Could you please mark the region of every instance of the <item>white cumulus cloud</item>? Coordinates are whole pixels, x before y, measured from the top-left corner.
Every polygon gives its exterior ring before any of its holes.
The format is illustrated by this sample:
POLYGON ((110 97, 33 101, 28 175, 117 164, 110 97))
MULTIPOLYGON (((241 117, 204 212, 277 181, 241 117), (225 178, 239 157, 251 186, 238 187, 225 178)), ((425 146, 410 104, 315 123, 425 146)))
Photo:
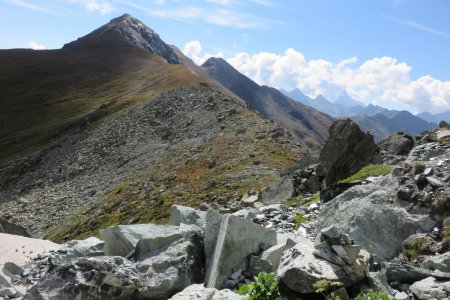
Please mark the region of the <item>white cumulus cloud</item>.
MULTIPOLYGON (((413 112, 428 111, 434 113, 450 110, 450 81, 442 81, 426 74, 416 79, 411 78, 411 66, 392 57, 378 57, 359 63, 357 57, 352 57, 333 62, 322 59, 307 59, 304 54, 290 47, 282 54, 263 52, 252 54, 241 52, 227 58, 228 62, 241 72, 259 84, 281 88, 288 91, 297 88, 307 95, 314 98, 321 94, 333 101, 344 91, 354 98, 367 104, 374 103, 388 107, 406 108, 413 112)), ((195 57, 194 62, 202 61, 202 48, 200 42, 196 41, 186 44, 185 51, 188 56, 195 57)))
POLYGON ((47 49, 47 47, 35 41, 29 41, 26 46, 26 48, 30 48, 36 50, 43 50, 47 49))
POLYGON ((113 8, 111 4, 107 2, 102 2, 95 0, 71 0, 72 4, 73 3, 79 4, 83 6, 90 12, 98 12, 102 15, 108 14, 109 13, 113 11, 113 8))
POLYGON ((224 56, 223 52, 218 52, 215 54, 210 54, 206 53, 201 55, 202 49, 201 43, 198 41, 192 41, 187 43, 186 42, 183 52, 186 56, 190 58, 198 65, 200 65, 204 63, 208 58, 213 57, 222 57, 224 56))

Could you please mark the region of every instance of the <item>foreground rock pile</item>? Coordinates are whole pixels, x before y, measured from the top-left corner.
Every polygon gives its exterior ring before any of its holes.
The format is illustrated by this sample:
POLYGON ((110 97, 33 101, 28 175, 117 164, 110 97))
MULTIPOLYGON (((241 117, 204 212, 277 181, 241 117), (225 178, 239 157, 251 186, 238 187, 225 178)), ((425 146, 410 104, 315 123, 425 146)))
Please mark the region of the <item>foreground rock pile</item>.
MULTIPOLYGON (((14 236, 1 233, 0 253, 6 249, 10 250, 1 262, 0 285, 0 299, 20 298, 27 299, 245 299, 232 291, 244 284, 249 284, 260 272, 275 273, 279 285, 287 289, 299 299, 311 299, 317 296, 314 284, 320 281, 339 282, 344 286, 339 290, 340 299, 348 299, 365 290, 385 293, 396 299, 447 299, 450 295, 450 145, 441 141, 429 141, 423 137, 413 137, 414 145, 410 145, 411 139, 400 135, 385 142, 381 154, 385 162, 395 163, 390 175, 361 181, 326 202, 314 203, 305 198, 306 204, 297 197, 296 182, 307 183, 301 178, 326 177, 317 165, 295 171, 293 179, 286 177, 263 192, 249 191, 241 200, 243 209, 227 215, 211 209, 204 211, 178 205, 172 205, 169 225, 140 224, 111 226, 100 231, 100 239, 92 237, 81 241, 71 241, 63 245, 47 244, 34 252, 20 246, 30 239, 37 244, 48 242, 15 236, 15 245, 7 242, 14 236), (290 207, 276 202, 287 200, 290 207), (273 200, 271 195, 283 196, 273 200)), ((336 183, 325 184, 326 188, 336 183)))

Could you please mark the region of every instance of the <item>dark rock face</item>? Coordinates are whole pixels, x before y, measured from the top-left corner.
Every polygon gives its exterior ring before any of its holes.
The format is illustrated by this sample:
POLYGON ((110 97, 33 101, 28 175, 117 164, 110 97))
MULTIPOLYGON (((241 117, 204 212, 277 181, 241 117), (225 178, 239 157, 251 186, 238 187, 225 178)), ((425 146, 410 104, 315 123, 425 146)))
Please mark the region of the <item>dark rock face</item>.
POLYGON ((180 60, 171 47, 162 41, 158 34, 148 27, 143 23, 135 18, 127 14, 123 15, 123 16, 113 19, 107 24, 101 27, 89 34, 75 41, 65 45, 64 48, 67 49, 76 48, 84 45, 85 41, 102 39, 105 38, 110 42, 125 42, 141 48, 154 54, 163 57, 168 62, 174 64, 179 64, 180 60))
POLYGON ((359 126, 349 119, 336 121, 330 128, 329 133, 329 137, 324 146, 319 159, 323 168, 327 171, 327 175, 325 179, 326 184, 330 184, 350 176, 358 171, 365 166, 376 161, 379 153, 379 147, 374 143, 373 136, 360 130, 359 126))
POLYGON ((5 233, 10 234, 23 236, 27 237, 31 237, 30 236, 26 230, 26 229, 21 226, 14 224, 3 218, 0 218, 0 233, 5 233))
POLYGON ((392 134, 389 138, 381 142, 380 147, 389 154, 398 155, 406 155, 410 152, 414 145, 414 141, 413 137, 409 135, 402 132, 399 132, 392 134))

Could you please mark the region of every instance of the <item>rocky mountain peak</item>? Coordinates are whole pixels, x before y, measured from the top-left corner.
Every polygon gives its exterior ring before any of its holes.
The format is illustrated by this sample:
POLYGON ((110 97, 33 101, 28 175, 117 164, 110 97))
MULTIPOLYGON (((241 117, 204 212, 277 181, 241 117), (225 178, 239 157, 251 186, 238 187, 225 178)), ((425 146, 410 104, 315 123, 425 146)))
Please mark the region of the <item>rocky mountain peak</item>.
POLYGON ((74 48, 82 46, 86 44, 86 42, 94 39, 105 38, 107 37, 109 42, 124 42, 141 48, 147 51, 162 57, 168 62, 174 64, 179 64, 180 60, 172 48, 163 41, 156 32, 139 20, 128 14, 123 15, 113 19, 108 23, 102 26, 89 34, 70 43, 65 45, 64 48, 74 48))

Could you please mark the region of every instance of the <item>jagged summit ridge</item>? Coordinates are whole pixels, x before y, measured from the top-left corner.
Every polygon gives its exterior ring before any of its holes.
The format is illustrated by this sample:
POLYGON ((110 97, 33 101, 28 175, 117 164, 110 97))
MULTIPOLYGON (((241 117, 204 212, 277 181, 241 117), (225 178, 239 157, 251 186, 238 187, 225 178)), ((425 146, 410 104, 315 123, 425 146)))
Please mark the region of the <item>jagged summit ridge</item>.
POLYGON ((84 42, 89 40, 108 36, 112 33, 116 34, 114 40, 123 42, 123 40, 132 45, 139 47, 164 58, 168 62, 174 64, 179 64, 180 62, 179 58, 175 53, 173 49, 162 40, 156 32, 139 20, 128 14, 123 15, 113 19, 108 23, 95 30, 89 34, 70 43, 65 45, 64 48, 73 48, 84 44, 84 42))

